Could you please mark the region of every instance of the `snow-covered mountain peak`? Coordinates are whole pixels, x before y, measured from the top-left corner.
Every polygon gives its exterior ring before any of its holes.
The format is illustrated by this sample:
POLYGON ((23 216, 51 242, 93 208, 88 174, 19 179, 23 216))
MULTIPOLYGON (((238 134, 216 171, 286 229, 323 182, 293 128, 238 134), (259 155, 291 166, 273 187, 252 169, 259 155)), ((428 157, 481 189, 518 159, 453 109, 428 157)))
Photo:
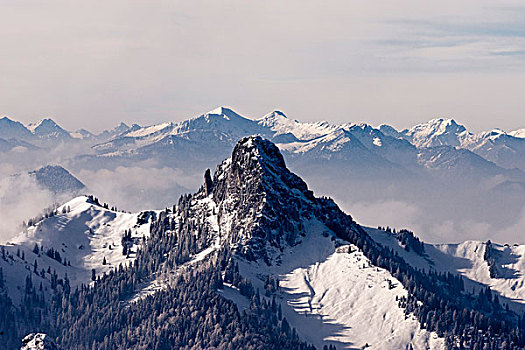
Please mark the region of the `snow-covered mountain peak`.
POLYGON ((454 119, 448 118, 436 118, 432 119, 426 123, 415 125, 411 130, 411 132, 416 133, 425 133, 430 134, 439 135, 447 133, 460 133, 466 130, 464 126, 457 123, 454 119))
POLYGON ((268 126, 272 126, 270 125, 279 121, 283 121, 283 119, 288 119, 288 118, 283 112, 276 110, 275 110, 271 112, 258 119, 261 125, 262 124, 268 124, 268 126))
POLYGON ((417 125, 404 133, 414 145, 418 147, 426 147, 446 145, 455 146, 460 146, 461 142, 460 139, 466 137, 468 134, 465 127, 457 123, 453 119, 447 118, 436 118, 422 124, 417 125))
POLYGON ((60 128, 61 129, 58 125, 53 119, 49 118, 43 118, 38 122, 29 124, 28 127, 32 132, 36 133, 38 130, 45 131, 55 130, 60 128))
POLYGON ((89 131, 85 129, 80 129, 76 131, 69 134, 76 139, 89 139, 95 137, 95 135, 89 131))
POLYGON ((207 116, 213 115, 217 115, 228 118, 239 118, 246 119, 232 109, 224 106, 220 106, 204 114, 207 116))
POLYGON ((282 112, 276 110, 268 114, 257 120, 259 125, 269 129, 277 135, 291 134, 297 139, 304 141, 308 141, 327 134, 340 127, 332 125, 327 122, 304 123, 296 120, 290 119, 282 112))
POLYGON ((29 124, 28 129, 32 131, 34 135, 44 139, 68 139, 72 138, 69 132, 65 130, 60 126, 51 118, 44 118, 39 122, 35 124, 29 124))
POLYGON ((218 225, 227 244, 234 247, 249 260, 264 259, 268 264, 276 257, 272 252, 297 244, 300 238, 305 232, 305 223, 313 219, 323 222, 328 217, 342 215, 348 229, 352 229, 354 224, 351 218, 345 215, 336 208, 331 200, 315 198, 303 180, 288 169, 278 148, 271 142, 259 136, 251 136, 240 139, 233 151, 232 156, 217 167, 213 179, 208 180, 204 190, 204 195, 210 195, 218 209, 218 225), (324 214, 325 209, 331 214, 324 214))
POLYGON ((359 129, 368 134, 371 134, 378 133, 378 129, 376 129, 372 126, 369 124, 362 122, 360 123, 351 123, 345 124, 345 129, 350 130, 355 129, 359 129))

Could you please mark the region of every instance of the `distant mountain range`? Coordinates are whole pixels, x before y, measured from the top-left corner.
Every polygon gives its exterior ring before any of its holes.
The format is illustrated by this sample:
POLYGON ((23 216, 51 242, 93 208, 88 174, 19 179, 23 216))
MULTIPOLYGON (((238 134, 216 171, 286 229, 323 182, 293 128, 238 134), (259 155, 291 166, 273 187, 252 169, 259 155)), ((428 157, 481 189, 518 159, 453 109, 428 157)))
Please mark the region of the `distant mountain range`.
POLYGON ((8 151, 18 146, 28 148, 45 147, 52 148, 61 143, 65 143, 83 140, 87 140, 95 142, 109 139, 130 130, 130 127, 123 123, 111 130, 106 130, 98 134, 94 134, 84 129, 73 132, 67 131, 50 118, 46 118, 34 124, 30 124, 26 126, 5 116, 0 119, 0 151, 8 151))
MULTIPOLYGON (((170 205, 172 198, 196 186, 197 182, 188 180, 226 157, 239 139, 251 135, 260 135, 275 143, 292 169, 306 178, 316 193, 333 196, 346 208, 353 208, 356 203, 382 203, 390 201, 406 203, 418 209, 425 218, 416 218, 426 226, 424 237, 433 236, 441 222, 449 221, 481 222, 494 228, 512 226, 519 216, 525 203, 525 140, 522 129, 507 133, 499 130, 474 134, 453 120, 440 118, 400 131, 386 124, 376 127, 363 123, 332 124, 327 122, 302 122, 288 118, 284 113, 276 110, 257 119, 245 118, 226 106, 180 122, 168 122, 150 126, 128 126, 122 123, 114 129, 94 135, 86 131, 68 132, 49 119, 28 127, 7 118, 0 119, 0 155, 4 159, 16 161, 21 151, 49 161, 40 165, 57 164, 80 176, 80 181, 95 183, 100 175, 125 176, 116 170, 137 167, 148 169, 173 169, 182 180, 161 191, 147 190, 147 186, 154 187, 154 180, 143 177, 130 177, 140 190, 117 189, 123 199, 121 206, 131 205, 134 210, 145 209, 140 202, 150 201, 155 191, 155 202, 160 208, 170 205), (59 162, 52 159, 54 146, 62 157, 59 162), (82 178, 86 173, 92 177, 88 181, 82 178)), ((115 195, 105 186, 103 196, 110 198, 115 195)), ((468 237, 475 238, 476 232, 472 231, 468 237)))
POLYGON ((131 127, 123 123, 111 130, 107 130, 97 135, 84 129, 74 132, 66 131, 51 119, 47 118, 26 127, 21 123, 5 117, 0 119, 0 138, 5 152, 10 141, 13 147, 24 145, 23 141, 38 144, 49 141, 60 142, 71 142, 77 140, 87 140, 93 143, 93 147, 99 156, 123 156, 132 154, 137 157, 165 151, 165 156, 175 156, 186 151, 197 153, 204 148, 209 151, 202 154, 190 154, 191 157, 205 159, 210 152, 223 153, 243 136, 258 134, 273 139, 285 153, 304 155, 311 152, 326 159, 331 158, 346 159, 352 158, 351 152, 355 151, 363 153, 363 157, 374 158, 373 154, 395 164, 408 165, 416 160, 417 149, 440 146, 446 146, 467 149, 503 168, 511 169, 518 168, 525 171, 525 128, 507 133, 499 129, 473 134, 452 119, 440 118, 400 131, 386 124, 375 128, 367 124, 355 124, 349 123, 338 125, 325 122, 305 123, 289 119, 281 111, 275 111, 255 120, 243 117, 227 107, 221 107, 202 115, 179 123, 165 123, 144 127, 135 124, 131 127))
MULTIPOLYGON (((111 157, 112 159, 126 157, 141 159, 161 156, 172 161, 188 159, 199 162, 215 161, 226 155, 228 150, 243 136, 257 134, 268 138, 275 142, 292 164, 303 163, 313 160, 332 163, 337 162, 337 167, 367 175, 366 169, 375 172, 379 170, 398 172, 426 168, 435 170, 438 166, 432 164, 436 157, 428 158, 426 148, 440 146, 439 150, 431 151, 440 153, 441 157, 452 158, 469 165, 478 175, 499 173, 507 176, 523 178, 525 169, 525 139, 498 131, 475 134, 468 133, 464 127, 449 119, 437 119, 400 132, 386 125, 375 128, 366 124, 351 124, 333 125, 326 122, 304 123, 289 119, 281 112, 275 111, 257 120, 248 119, 225 107, 221 107, 198 117, 178 123, 165 123, 127 131, 108 141, 94 146, 98 158, 111 157), (521 172, 508 172, 518 167, 521 172), (479 160, 475 155, 482 157, 485 161, 479 160)), ((439 167, 447 166, 447 170, 453 169, 455 163, 440 159, 439 167)))

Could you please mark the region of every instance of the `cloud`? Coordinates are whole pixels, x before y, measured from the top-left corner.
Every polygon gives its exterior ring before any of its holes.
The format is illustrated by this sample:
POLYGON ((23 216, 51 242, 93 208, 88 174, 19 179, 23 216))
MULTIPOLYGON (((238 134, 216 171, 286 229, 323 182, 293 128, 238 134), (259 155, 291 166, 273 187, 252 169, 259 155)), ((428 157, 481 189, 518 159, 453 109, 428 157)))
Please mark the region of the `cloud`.
MULTIPOLYGON (((359 202, 348 205, 348 211, 358 223, 366 226, 375 227, 380 226, 384 227, 389 226, 397 229, 406 228, 411 230, 426 242, 431 243, 454 243, 469 240, 480 240, 484 241, 489 239, 501 243, 517 243, 524 244, 525 222, 525 205, 516 217, 502 225, 489 221, 483 221, 480 216, 475 220, 469 217, 446 217, 434 210, 428 211, 422 210, 416 201, 408 202, 397 200, 379 200, 372 202, 359 202)), ((436 201, 431 209, 435 209, 445 204, 436 197, 436 201)), ((449 203, 454 203, 456 198, 450 197, 445 200, 449 203)), ((465 214, 463 210, 458 208, 460 214, 465 214)))
POLYGON ((179 169, 173 169, 166 167, 159 168, 129 167, 118 166, 115 170, 103 169, 94 171, 85 169, 78 172, 78 176, 88 188, 94 194, 111 205, 115 205, 120 209, 131 211, 137 211, 149 209, 162 209, 176 204, 181 193, 194 192, 202 183, 202 174, 188 174, 179 169))
POLYGON ((349 210, 351 214, 360 224, 372 226, 387 226, 399 228, 410 226, 412 227, 416 225, 417 219, 420 214, 420 210, 414 205, 406 202, 395 200, 382 200, 374 202, 360 202, 350 205, 349 210))
POLYGON ((55 199, 52 193, 41 188, 36 182, 34 178, 26 174, 22 174, 17 176, 5 176, 0 181, 0 244, 3 244, 20 231, 22 222, 41 213, 43 209, 54 203, 55 199))

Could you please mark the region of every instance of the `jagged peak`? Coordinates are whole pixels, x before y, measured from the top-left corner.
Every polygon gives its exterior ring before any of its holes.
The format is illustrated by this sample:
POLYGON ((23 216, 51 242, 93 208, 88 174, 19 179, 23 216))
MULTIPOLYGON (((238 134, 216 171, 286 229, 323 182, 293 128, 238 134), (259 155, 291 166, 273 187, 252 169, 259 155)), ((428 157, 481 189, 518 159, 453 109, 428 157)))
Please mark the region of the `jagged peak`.
POLYGON ((407 132, 405 131, 401 132, 392 126, 387 124, 383 124, 385 123, 382 124, 378 126, 378 130, 382 132, 385 135, 390 136, 396 138, 403 138, 403 133, 407 132))
POLYGON ((429 123, 433 123, 434 124, 439 123, 443 123, 451 125, 457 124, 455 120, 451 118, 443 117, 437 117, 439 118, 434 118, 429 121, 429 123))
POLYGON ((232 109, 228 107, 222 106, 220 106, 216 108, 206 113, 205 112, 205 116, 213 115, 217 115, 224 116, 231 118, 241 118, 246 119, 232 109))
POLYGON ((45 134, 55 132, 62 134, 66 135, 65 134, 69 135, 70 134, 52 119, 50 118, 44 118, 37 123, 35 124, 30 124, 27 129, 31 130, 34 134, 45 134))
POLYGON ((351 123, 345 124, 349 130, 358 128, 366 132, 370 132, 368 133, 378 129, 376 129, 371 125, 367 123, 363 122, 359 123, 351 123))
POLYGON ((34 124, 35 128, 42 126, 58 126, 58 124, 51 118, 43 118, 38 122, 34 124))
POLYGON ((262 258, 267 262, 271 260, 269 251, 265 248, 268 244, 274 248, 282 248, 286 241, 290 246, 296 244, 300 234, 304 234, 304 224, 310 220, 325 220, 325 210, 347 222, 347 227, 353 226, 351 218, 343 215, 330 200, 316 198, 303 180, 288 169, 278 148, 270 141, 259 136, 249 136, 241 139, 235 146, 231 157, 218 166, 211 181, 209 171, 205 173, 205 183, 195 198, 207 201, 211 198, 218 209, 218 216, 223 228, 222 234, 240 253, 250 260, 262 258))
POLYGON ((267 121, 285 119, 287 120, 288 118, 283 112, 278 110, 275 110, 271 112, 258 119, 260 121, 267 121))
MULTIPOLYGON (((276 145, 270 141, 258 135, 254 135, 243 138, 236 144, 230 157, 218 165, 213 177, 213 181, 204 185, 206 197, 210 192, 214 192, 214 199, 220 202, 231 193, 246 191, 259 195, 264 193, 264 189, 272 192, 278 188, 281 190, 285 188, 289 191, 294 189, 303 194, 307 198, 313 198, 313 192, 309 191, 306 184, 301 178, 294 174, 287 168, 283 157, 280 151, 276 145)), ((207 171, 205 179, 210 175, 207 171)))
POLYGON ((263 164, 272 164, 281 168, 286 168, 284 159, 278 148, 272 142, 257 135, 242 138, 234 148, 232 155, 232 161, 244 162, 250 159, 254 159, 263 164))
POLYGON ((454 119, 450 118, 441 117, 432 119, 425 123, 419 124, 410 129, 408 133, 414 133, 423 131, 436 134, 441 134, 446 132, 451 131, 459 133, 467 130, 463 125, 457 123, 454 119))

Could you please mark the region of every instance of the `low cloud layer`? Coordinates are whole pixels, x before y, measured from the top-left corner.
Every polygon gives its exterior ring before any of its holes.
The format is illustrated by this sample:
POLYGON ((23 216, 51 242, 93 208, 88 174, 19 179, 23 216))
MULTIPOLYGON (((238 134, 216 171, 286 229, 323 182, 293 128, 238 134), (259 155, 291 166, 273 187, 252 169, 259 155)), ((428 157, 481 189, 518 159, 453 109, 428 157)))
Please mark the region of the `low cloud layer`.
POLYGON ((93 171, 84 169, 78 172, 78 176, 84 183, 90 191, 112 205, 116 205, 120 209, 131 211, 138 211, 148 209, 162 209, 176 204, 181 193, 194 192, 202 183, 202 173, 188 174, 178 169, 172 169, 167 167, 159 168, 127 167, 119 166, 115 170, 103 169, 93 171))
MULTIPOLYGON (((430 243, 454 243, 469 240, 485 240, 489 239, 502 243, 525 243, 525 205, 518 216, 502 225, 495 224, 489 221, 484 221, 480 216, 479 220, 456 218, 447 218, 440 215, 435 215, 420 208, 414 203, 392 200, 379 200, 374 202, 343 203, 349 213, 362 225, 373 227, 380 226, 384 227, 389 226, 396 229, 407 228, 415 232, 417 236, 430 243)), ((436 203, 436 208, 440 205, 445 203, 436 203)))
POLYGON ((26 174, 22 174, 17 176, 6 176, 0 179, 0 244, 4 243, 20 231, 22 222, 36 216, 55 201, 53 194, 49 191, 42 189, 36 182, 35 178, 26 174))

